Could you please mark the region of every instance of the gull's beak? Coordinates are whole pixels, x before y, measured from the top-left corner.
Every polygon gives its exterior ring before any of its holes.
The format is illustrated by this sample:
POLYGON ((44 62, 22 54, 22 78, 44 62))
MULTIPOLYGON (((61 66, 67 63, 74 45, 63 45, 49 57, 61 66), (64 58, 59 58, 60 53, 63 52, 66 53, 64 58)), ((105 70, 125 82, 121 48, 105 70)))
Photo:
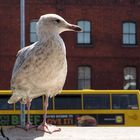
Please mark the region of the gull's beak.
POLYGON ((68 24, 66 28, 71 31, 80 32, 83 30, 78 26, 73 24, 68 24))

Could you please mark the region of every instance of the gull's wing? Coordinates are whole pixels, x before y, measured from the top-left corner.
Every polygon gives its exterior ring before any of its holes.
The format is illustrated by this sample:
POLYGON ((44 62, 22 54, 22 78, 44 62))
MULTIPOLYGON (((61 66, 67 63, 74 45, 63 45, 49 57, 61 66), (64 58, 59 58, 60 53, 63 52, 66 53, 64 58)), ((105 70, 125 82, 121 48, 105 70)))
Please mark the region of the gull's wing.
POLYGON ((35 46, 35 44, 32 45, 28 47, 25 47, 18 51, 17 56, 16 63, 15 61, 14 67, 12 73, 12 79, 14 77, 19 70, 21 66, 22 66, 25 61, 25 59, 27 59, 31 54, 35 46))
POLYGON ((15 89, 15 85, 17 85, 21 83, 16 79, 20 79, 22 78, 21 74, 22 76, 21 72, 22 74, 21 69, 22 71, 22 66, 24 66, 24 65, 30 56, 32 56, 36 47, 36 43, 33 44, 27 47, 25 47, 18 51, 17 55, 17 59, 16 59, 12 74, 11 83, 11 89, 13 90, 13 94, 9 100, 8 103, 11 104, 16 102, 20 100, 22 97, 21 95, 25 93, 23 92, 20 91, 20 95, 15 89))

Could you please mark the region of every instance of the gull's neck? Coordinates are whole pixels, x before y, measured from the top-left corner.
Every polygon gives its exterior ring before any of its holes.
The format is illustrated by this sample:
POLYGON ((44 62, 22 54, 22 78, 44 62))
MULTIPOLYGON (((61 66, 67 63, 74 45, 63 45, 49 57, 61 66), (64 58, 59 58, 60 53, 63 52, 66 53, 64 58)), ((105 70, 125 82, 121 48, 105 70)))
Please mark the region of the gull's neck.
POLYGON ((40 34, 38 34, 38 43, 39 43, 43 44, 41 43, 46 44, 50 41, 48 40, 54 40, 52 41, 56 40, 58 42, 59 39, 59 45, 61 46, 65 56, 66 54, 66 52, 65 45, 62 38, 60 37, 59 33, 55 32, 50 32, 52 33, 46 32, 48 33, 43 32, 40 34))
POLYGON ((48 33, 44 32, 40 32, 38 35, 38 38, 39 42, 45 43, 46 42, 51 38, 56 37, 60 37, 58 33, 56 32, 46 32, 48 33))

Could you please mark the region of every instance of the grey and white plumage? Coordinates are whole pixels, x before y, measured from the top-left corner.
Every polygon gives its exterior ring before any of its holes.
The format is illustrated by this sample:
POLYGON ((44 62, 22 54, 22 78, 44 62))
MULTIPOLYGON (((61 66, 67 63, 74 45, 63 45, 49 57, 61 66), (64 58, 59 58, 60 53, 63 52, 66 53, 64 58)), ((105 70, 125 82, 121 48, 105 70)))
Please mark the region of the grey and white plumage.
POLYGON ((65 45, 59 34, 64 31, 79 31, 81 30, 78 26, 70 24, 67 22, 61 17, 57 15, 53 14, 49 14, 41 16, 37 24, 37 29, 38 41, 35 43, 29 46, 22 49, 18 52, 16 61, 13 69, 11 81, 11 88, 13 92, 12 96, 11 97, 8 102, 9 103, 15 103, 20 100, 24 103, 27 103, 27 99, 28 97, 30 101, 31 100, 42 95, 46 95, 49 97, 51 97, 59 93, 62 89, 65 82, 66 77, 67 73, 67 67, 66 52, 65 45))
POLYGON ((44 104, 45 114, 44 112, 43 122, 38 126, 38 130, 40 130, 49 133, 60 131, 61 129, 54 126, 46 123, 46 119, 48 104, 48 98, 54 96, 59 93, 62 89, 66 78, 67 71, 67 67, 66 52, 65 45, 63 41, 59 35, 61 32, 68 31, 81 31, 80 27, 70 24, 67 22, 61 17, 57 15, 53 14, 49 14, 41 16, 37 24, 37 29, 38 41, 35 43, 29 46, 22 49, 18 52, 16 61, 13 70, 11 81, 11 88, 13 92, 13 94, 9 100, 8 103, 13 104, 11 103, 15 103, 20 100, 23 103, 27 104, 27 122, 25 128, 28 130, 32 128, 34 128, 33 127, 30 121, 30 114, 29 112, 31 104, 32 99, 33 99, 42 95, 45 95, 46 98, 44 104))

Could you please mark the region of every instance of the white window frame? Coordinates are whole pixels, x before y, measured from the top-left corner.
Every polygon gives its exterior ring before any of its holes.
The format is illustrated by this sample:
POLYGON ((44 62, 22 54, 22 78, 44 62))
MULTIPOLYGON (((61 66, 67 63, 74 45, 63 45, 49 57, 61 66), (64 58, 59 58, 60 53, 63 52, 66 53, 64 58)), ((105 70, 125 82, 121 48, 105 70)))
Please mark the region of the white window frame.
POLYGON ((127 45, 128 46, 129 44, 130 47, 136 45, 137 44, 136 31, 136 23, 134 22, 123 22, 123 26, 122 29, 123 27, 122 31, 123 33, 122 37, 122 41, 123 45, 127 45))
POLYGON ((91 45, 90 44, 92 43, 91 38, 91 22, 87 20, 80 20, 77 22, 78 26, 80 26, 82 28, 82 32, 78 32, 77 35, 77 44, 80 45, 85 45, 84 47, 86 47, 86 45, 91 45))
POLYGON ((78 89, 91 89, 91 67, 89 66, 79 66, 78 69, 78 89))
POLYGON ((124 69, 124 84, 123 89, 136 89, 137 87, 137 71, 136 67, 130 66, 126 67, 124 69))
POLYGON ((33 43, 37 41, 38 39, 36 31, 36 26, 37 20, 32 20, 30 23, 30 42, 33 43))

